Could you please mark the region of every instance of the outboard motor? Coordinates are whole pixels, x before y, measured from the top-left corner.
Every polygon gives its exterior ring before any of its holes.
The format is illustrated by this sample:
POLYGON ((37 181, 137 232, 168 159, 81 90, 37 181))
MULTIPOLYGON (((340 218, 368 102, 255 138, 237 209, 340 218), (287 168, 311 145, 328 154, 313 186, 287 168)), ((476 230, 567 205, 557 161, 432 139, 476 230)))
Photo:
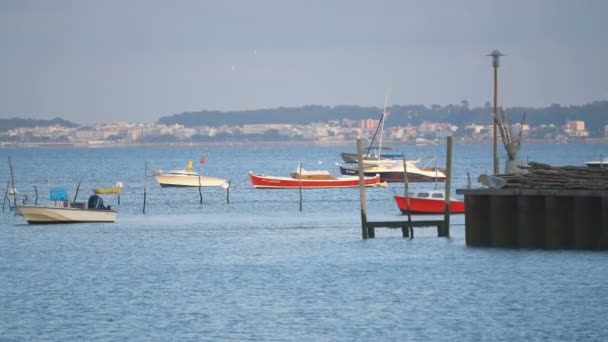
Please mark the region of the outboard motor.
POLYGON ((106 208, 103 203, 103 199, 99 196, 96 194, 94 194, 90 196, 88 200, 88 208, 91 209, 106 209, 106 208))

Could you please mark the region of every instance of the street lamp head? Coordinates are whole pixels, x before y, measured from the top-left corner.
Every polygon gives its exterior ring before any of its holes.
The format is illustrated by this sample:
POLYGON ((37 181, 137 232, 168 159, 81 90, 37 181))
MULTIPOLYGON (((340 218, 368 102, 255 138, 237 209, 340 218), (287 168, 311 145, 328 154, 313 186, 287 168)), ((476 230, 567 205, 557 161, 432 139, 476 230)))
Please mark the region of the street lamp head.
POLYGON ((499 50, 495 50, 486 56, 491 56, 492 58, 492 66, 496 68, 499 66, 499 60, 500 56, 504 56, 499 50))

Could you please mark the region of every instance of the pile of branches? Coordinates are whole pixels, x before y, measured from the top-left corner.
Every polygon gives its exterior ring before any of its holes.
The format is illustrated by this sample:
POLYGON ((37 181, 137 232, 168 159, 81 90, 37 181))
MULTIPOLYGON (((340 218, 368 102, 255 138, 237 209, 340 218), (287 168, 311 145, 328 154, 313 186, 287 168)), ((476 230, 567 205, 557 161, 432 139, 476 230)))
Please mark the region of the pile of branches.
POLYGON ((517 174, 510 174, 498 175, 507 182, 502 188, 559 189, 575 189, 598 190, 608 190, 608 168, 592 168, 584 166, 570 166, 554 167, 546 164, 531 162, 526 166, 520 166, 520 168, 526 169, 527 173, 517 174))
POLYGON ((513 123, 510 116, 507 119, 503 111, 501 108, 500 113, 500 117, 495 117, 496 121, 499 132, 509 160, 516 160, 518 153, 521 147, 523 127, 526 118, 526 114, 524 112, 521 122, 518 127, 519 127, 519 131, 517 132, 517 136, 515 136, 512 129, 513 123))

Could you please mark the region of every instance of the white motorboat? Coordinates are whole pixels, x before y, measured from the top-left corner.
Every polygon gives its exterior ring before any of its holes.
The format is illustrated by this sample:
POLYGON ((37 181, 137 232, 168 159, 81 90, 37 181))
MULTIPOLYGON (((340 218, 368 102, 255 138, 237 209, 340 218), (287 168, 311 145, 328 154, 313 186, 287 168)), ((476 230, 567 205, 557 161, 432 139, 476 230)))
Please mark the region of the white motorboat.
POLYGON ((33 224, 73 223, 96 222, 116 222, 117 211, 108 209, 88 209, 69 205, 65 207, 59 207, 49 206, 45 207, 39 206, 18 206, 18 213, 24 217, 28 223, 33 224))
POLYGON ((50 194, 48 206, 27 206, 25 205, 17 207, 18 213, 24 217, 28 223, 33 224, 81 223, 90 222, 116 222, 117 211, 103 205, 103 201, 99 196, 94 195, 89 199, 88 208, 86 207, 86 203, 76 202, 70 202, 66 191, 62 188, 52 188, 50 194))
MULTIPOLYGON (((391 163, 386 163, 370 164, 364 163, 363 171, 365 176, 371 176, 379 174, 382 182, 404 182, 404 166, 402 161, 394 161, 391 163)), ((420 169, 417 165, 418 160, 407 160, 407 172, 408 182, 430 182, 434 181, 441 182, 445 181, 446 176, 444 172, 437 167, 429 168, 424 167, 420 169)), ((351 167, 338 164, 341 174, 346 175, 358 175, 358 167, 351 167)))
POLYGON ((189 161, 187 169, 173 170, 165 173, 162 169, 155 172, 155 177, 159 184, 163 187, 222 187, 227 184, 227 180, 221 178, 202 176, 192 169, 192 161, 189 161))
POLYGON ((588 167, 599 168, 608 168, 608 158, 604 158, 604 159, 593 161, 589 161, 585 163, 588 167))

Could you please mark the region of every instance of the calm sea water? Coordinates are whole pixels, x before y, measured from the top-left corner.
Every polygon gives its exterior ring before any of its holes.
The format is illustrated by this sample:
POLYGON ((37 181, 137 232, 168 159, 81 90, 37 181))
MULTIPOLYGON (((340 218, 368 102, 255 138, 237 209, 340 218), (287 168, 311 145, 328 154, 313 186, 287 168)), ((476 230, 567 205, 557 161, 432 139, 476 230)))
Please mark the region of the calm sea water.
MULTIPOLYGON (((465 247, 463 216, 452 217, 451 239, 437 238, 435 229, 417 229, 414 240, 402 239, 400 230, 377 229, 377 239, 361 240, 358 189, 303 190, 303 212, 299 211, 298 190, 254 190, 247 179, 248 171, 285 176, 302 161, 305 169, 325 169, 338 173, 339 152, 355 150, 351 145, 338 147, 300 146, 251 146, 156 148, 45 149, 0 149, 0 184, 4 188, 9 177, 7 155, 12 157, 18 190, 33 202, 35 185, 44 203, 50 186, 65 185, 73 197, 80 180, 78 199, 85 201, 94 187, 112 187, 117 180, 126 184, 119 206, 115 196, 104 195, 105 202, 120 210, 115 224, 90 224, 33 226, 7 212, 0 215, 0 341, 110 341, 291 340, 304 341, 401 340, 434 341, 478 340, 603 341, 608 340, 608 253, 577 251, 509 250, 465 247), (198 189, 161 188, 144 170, 182 168, 190 158, 196 163, 203 153, 208 163, 198 167, 202 174, 231 179, 230 204, 223 189, 203 189, 204 204, 200 205, 198 189), (148 212, 142 215, 143 189, 147 182, 148 212)), ((522 158, 556 165, 577 164, 608 154, 608 145, 558 145, 536 144, 523 146, 522 158)), ((491 171, 491 145, 454 145, 454 187, 465 187, 468 172, 474 180, 481 173, 491 171)), ((388 189, 374 188, 367 191, 370 219, 400 219, 399 211, 392 199, 393 192, 403 193, 403 188, 393 184, 388 189)), ((402 147, 410 159, 437 155, 441 165, 445 159, 445 146, 402 147)))

